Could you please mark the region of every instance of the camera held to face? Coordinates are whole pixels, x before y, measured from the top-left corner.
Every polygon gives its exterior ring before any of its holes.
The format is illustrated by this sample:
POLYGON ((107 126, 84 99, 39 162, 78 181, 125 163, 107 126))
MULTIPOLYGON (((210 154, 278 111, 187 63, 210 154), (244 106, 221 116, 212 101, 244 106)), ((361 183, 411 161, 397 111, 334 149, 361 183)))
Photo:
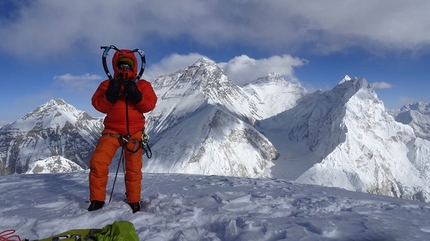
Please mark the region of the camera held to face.
POLYGON ((133 81, 135 77, 132 67, 130 64, 130 63, 123 61, 119 61, 117 65, 119 72, 118 70, 117 78, 119 82, 120 80, 121 85, 125 85, 127 82, 128 81, 133 81))

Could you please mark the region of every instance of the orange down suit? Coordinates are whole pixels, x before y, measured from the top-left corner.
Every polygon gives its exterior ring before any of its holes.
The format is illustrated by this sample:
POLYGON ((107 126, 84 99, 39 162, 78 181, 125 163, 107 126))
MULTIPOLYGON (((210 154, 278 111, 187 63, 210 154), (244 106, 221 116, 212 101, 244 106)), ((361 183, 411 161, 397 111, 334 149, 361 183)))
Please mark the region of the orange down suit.
MULTIPOLYGON (((148 81, 141 79, 136 82, 138 88, 142 94, 142 99, 137 105, 123 96, 119 97, 115 104, 108 101, 105 96, 110 80, 106 80, 101 83, 92 98, 92 104, 96 110, 106 114, 104 121, 104 129, 90 160, 90 170, 89 179, 90 201, 104 201, 106 197, 106 187, 108 180, 109 167, 117 150, 121 146, 118 135, 125 136, 130 135, 132 140, 141 141, 141 136, 144 129, 145 121, 144 113, 148 112, 154 109, 157 101, 156 95, 151 85, 148 81)), ((133 149, 135 144, 130 141, 124 149, 125 159, 125 183, 128 203, 134 203, 140 201, 141 184, 142 176, 142 148, 140 148, 134 153, 128 151, 133 149)), ((115 63, 119 52, 116 52, 111 62, 115 63)), ((129 57, 135 59, 134 63, 137 63, 134 53, 129 53, 129 57)), ((135 75, 137 72, 137 66, 134 66, 133 70, 135 75)), ((117 68, 114 63, 113 67, 116 75, 117 68)), ((121 86, 121 93, 123 90, 123 86, 121 86)))

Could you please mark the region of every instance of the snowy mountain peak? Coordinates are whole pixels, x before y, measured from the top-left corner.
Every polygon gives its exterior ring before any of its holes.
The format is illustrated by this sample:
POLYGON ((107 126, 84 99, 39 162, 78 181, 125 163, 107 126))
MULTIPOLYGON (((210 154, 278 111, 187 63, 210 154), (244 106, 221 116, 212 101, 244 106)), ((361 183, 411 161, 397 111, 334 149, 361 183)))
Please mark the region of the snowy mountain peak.
POLYGON ((94 118, 90 116, 85 112, 77 109, 61 99, 52 99, 16 121, 0 128, 0 155, 1 161, 8 164, 11 173, 15 172, 20 173, 26 172, 34 162, 48 158, 52 156, 62 156, 74 162, 81 167, 87 167, 90 155, 102 129, 102 118, 94 118))
MULTIPOLYGON (((67 103, 62 99, 56 98, 58 99, 53 99, 38 107, 20 119, 22 121, 33 119, 41 124, 51 123, 52 124, 56 123, 62 126, 66 123, 58 123, 66 120, 73 123, 81 116, 83 115, 83 111, 79 111, 73 106, 67 103), (59 122, 51 122, 54 120, 58 120, 59 122), (65 118, 59 118, 61 117, 67 117, 65 118)), ((47 125, 42 125, 45 126, 47 125)))
POLYGON ((203 58, 188 67, 169 75, 161 76, 155 80, 154 89, 159 99, 157 106, 151 113, 152 118, 148 118, 147 129, 152 129, 159 140, 154 142, 153 150, 157 149, 162 151, 154 151, 154 159, 148 161, 145 167, 147 172, 175 172, 198 173, 222 175, 259 176, 264 175, 267 167, 271 165, 270 161, 276 157, 276 152, 267 139, 251 126, 256 120, 261 118, 258 108, 243 89, 232 82, 214 62, 203 58))
POLYGON ((313 166, 307 170, 296 180, 300 182, 321 185, 331 185, 351 190, 421 200, 425 200, 429 197, 416 190, 426 190, 427 186, 422 184, 419 173, 422 168, 415 164, 409 159, 415 152, 408 146, 415 137, 410 127, 398 123, 386 112, 382 102, 378 99, 376 94, 364 78, 346 78, 330 91, 313 94, 302 100, 299 106, 292 111, 281 116, 282 123, 292 126, 289 133, 290 140, 303 143, 311 152, 309 157, 304 157, 302 152, 293 158, 303 158, 318 161, 309 165, 313 166))
MULTIPOLYGON (((244 86, 244 90, 249 89, 249 86, 255 86, 253 87, 259 86, 256 88, 265 88, 265 86, 272 85, 276 85, 281 88, 288 88, 290 93, 291 92, 295 92, 306 93, 307 91, 299 84, 297 84, 286 81, 283 75, 279 73, 269 72, 271 73, 266 74, 266 76, 258 78, 257 80, 251 83, 244 86)), ((275 91, 276 93, 275 89, 270 89, 269 92, 275 91)), ((275 94, 273 93, 266 93, 269 94, 275 94)), ((278 93, 276 94, 280 94, 282 93, 278 93)))
POLYGON ((259 118, 254 105, 250 101, 248 96, 241 88, 236 85, 227 77, 216 63, 206 58, 201 58, 192 65, 176 72, 168 75, 161 76, 153 82, 153 86, 159 98, 165 102, 173 102, 167 106, 165 110, 161 106, 156 108, 161 111, 165 111, 173 109, 176 112, 181 112, 174 115, 177 117, 181 116, 189 111, 193 111, 202 104, 209 102, 213 104, 223 105, 228 109, 235 113, 246 118, 259 118), (189 110, 184 113, 184 108, 189 110), (184 103, 190 103, 186 107, 184 103))
POLYGON ((276 73, 270 72, 272 73, 268 73, 266 76, 258 78, 256 81, 252 82, 254 84, 258 84, 273 83, 284 84, 288 83, 284 78, 282 75, 283 74, 276 73))
POLYGON ((199 66, 204 65, 217 65, 216 62, 213 61, 213 60, 206 58, 201 58, 197 60, 193 65, 199 66))
POLYGON ((355 77, 350 79, 344 78, 338 85, 333 88, 331 92, 335 95, 339 96, 343 96, 342 100, 346 101, 352 97, 354 95, 360 90, 364 90, 364 93, 368 93, 370 95, 366 96, 362 96, 365 98, 369 97, 373 99, 373 98, 377 98, 376 94, 370 86, 368 82, 363 78, 359 78, 355 77))
POLYGON ((349 75, 345 75, 345 77, 338 83, 341 84, 345 82, 353 80, 352 79, 349 75))
POLYGON ((44 104, 40 106, 34 111, 46 110, 50 109, 67 110, 72 111, 76 111, 76 108, 73 106, 65 102, 63 99, 59 98, 55 98, 50 100, 44 104))
POLYGON ((203 90, 207 90, 210 88, 218 88, 222 84, 232 85, 231 81, 225 75, 216 63, 209 59, 205 58, 201 58, 191 65, 174 73, 163 75, 154 80, 152 84, 157 91, 158 96, 166 94, 171 98, 178 95, 189 95, 197 91, 203 90))
POLYGON ((63 99, 59 98, 56 98, 52 99, 45 104, 45 105, 60 106, 66 106, 70 105, 66 103, 63 99))
POLYGON ((243 86, 243 90, 247 93, 256 105, 263 119, 274 116, 295 106, 297 101, 298 100, 307 94, 307 90, 300 85, 291 83, 285 80, 281 74, 277 73, 268 73, 266 76, 262 77, 251 83, 243 86))

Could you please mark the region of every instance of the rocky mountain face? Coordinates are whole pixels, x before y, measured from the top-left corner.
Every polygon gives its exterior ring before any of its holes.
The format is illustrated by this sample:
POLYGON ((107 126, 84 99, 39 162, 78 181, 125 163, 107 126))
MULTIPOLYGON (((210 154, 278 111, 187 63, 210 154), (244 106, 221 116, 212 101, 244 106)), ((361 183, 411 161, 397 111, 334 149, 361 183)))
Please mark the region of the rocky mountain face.
MULTIPOLYGON (((429 110, 427 103, 411 104, 397 111, 387 111, 365 79, 346 77, 331 90, 309 93, 299 85, 286 82, 280 74, 271 73, 243 87, 235 85, 212 60, 200 59, 195 64, 173 73, 161 76, 152 83, 159 98, 156 108, 148 114, 146 130, 149 134, 153 158, 148 160, 144 155, 144 171, 251 177, 267 177, 284 178, 306 183, 345 188, 349 190, 379 194, 424 201, 429 201, 430 173, 429 110)), ((59 158, 47 159, 53 156, 61 156, 86 169, 89 159, 103 127, 101 118, 93 118, 69 105, 60 99, 55 99, 43 105, 15 122, 0 128, 0 162, 8 165, 12 172, 22 173, 31 172, 35 169, 43 172, 61 171, 58 166, 70 166, 69 170, 76 168, 59 158)))
POLYGON ((61 156, 70 160, 85 169, 88 168, 88 163, 102 127, 102 119, 90 117, 86 112, 80 111, 65 102, 61 99, 54 99, 37 108, 20 119, 10 124, 4 126, 0 128, 0 160, 8 166, 9 172, 14 173, 26 173, 34 162, 56 156, 61 156))

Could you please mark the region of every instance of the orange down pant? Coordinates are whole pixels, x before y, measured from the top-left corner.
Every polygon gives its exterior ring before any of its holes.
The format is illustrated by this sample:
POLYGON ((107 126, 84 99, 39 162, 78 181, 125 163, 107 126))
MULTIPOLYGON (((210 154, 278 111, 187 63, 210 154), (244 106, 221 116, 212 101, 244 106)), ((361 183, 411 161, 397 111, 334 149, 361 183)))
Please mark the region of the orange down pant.
MULTIPOLYGON (((90 171, 89 178, 90 200, 93 201, 104 201, 106 198, 106 188, 108 180, 109 167, 116 152, 121 146, 119 139, 115 136, 103 135, 99 140, 90 161, 90 171)), ((141 192, 142 168, 143 164, 142 155, 142 148, 139 148, 137 152, 133 153, 129 151, 133 149, 135 143, 129 141, 124 149, 125 161, 125 183, 128 203, 132 203, 140 201, 141 197, 140 192, 141 192)), ((131 137, 133 140, 140 141, 142 132, 138 132, 131 137)), ((106 131, 102 132, 106 134, 106 131)))

